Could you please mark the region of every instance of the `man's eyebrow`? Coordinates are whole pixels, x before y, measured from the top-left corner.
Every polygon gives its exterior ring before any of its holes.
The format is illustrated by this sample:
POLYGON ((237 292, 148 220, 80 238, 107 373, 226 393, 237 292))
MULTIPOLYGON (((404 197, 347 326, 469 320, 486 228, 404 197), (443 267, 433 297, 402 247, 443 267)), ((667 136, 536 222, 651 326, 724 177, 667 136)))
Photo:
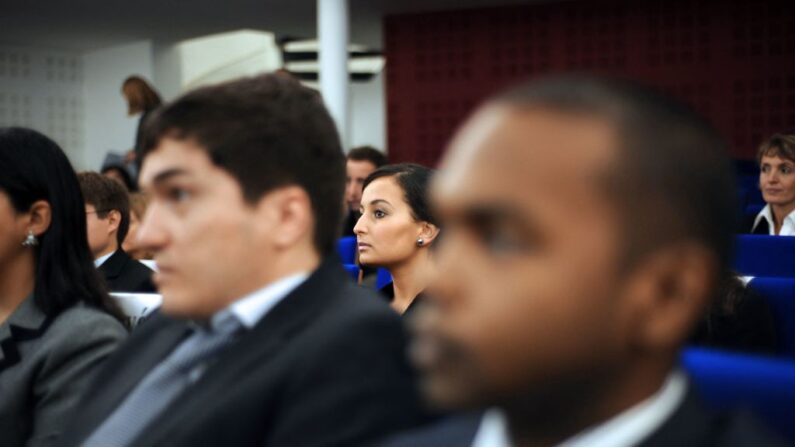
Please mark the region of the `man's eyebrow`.
POLYGON ((183 175, 187 175, 189 172, 182 168, 172 168, 163 171, 154 176, 152 180, 152 186, 156 186, 176 176, 183 175))
POLYGON ((497 224, 509 224, 527 228, 532 228, 534 225, 527 221, 526 217, 517 212, 516 208, 503 204, 477 204, 467 208, 461 215, 462 219, 470 224, 477 226, 491 226, 497 224))

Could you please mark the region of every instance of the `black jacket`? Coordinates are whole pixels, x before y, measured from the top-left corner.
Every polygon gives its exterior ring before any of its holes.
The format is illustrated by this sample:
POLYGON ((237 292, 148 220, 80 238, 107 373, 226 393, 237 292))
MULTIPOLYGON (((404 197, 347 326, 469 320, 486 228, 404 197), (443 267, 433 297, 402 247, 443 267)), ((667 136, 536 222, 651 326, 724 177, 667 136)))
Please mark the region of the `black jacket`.
MULTIPOLYGON (((655 431, 639 443, 636 447, 666 447, 677 446, 700 447, 743 447, 756 446, 775 447, 789 445, 760 427, 753 419, 744 414, 714 414, 703 407, 695 393, 691 391, 673 414, 655 431)), ((406 433, 378 445, 383 447, 470 447, 477 433, 481 420, 481 414, 470 413, 446 419, 432 426, 406 433)))
MULTIPOLYGON (((405 359, 405 338, 399 317, 373 293, 352 283, 337 261, 326 260, 315 273, 280 302, 234 344, 225 349, 200 379, 168 406, 132 445, 137 446, 353 446, 364 445, 395 431, 412 427, 425 420, 412 373, 405 359)), ((188 323, 157 314, 136 330, 94 382, 95 386, 75 412, 75 418, 61 445, 78 445, 111 413, 138 382, 175 348, 186 335, 188 323)))
POLYGON ((104 262, 100 265, 98 269, 103 275, 108 288, 112 292, 155 293, 157 292, 156 288, 152 281, 153 271, 143 264, 132 258, 121 249, 119 249, 104 262))

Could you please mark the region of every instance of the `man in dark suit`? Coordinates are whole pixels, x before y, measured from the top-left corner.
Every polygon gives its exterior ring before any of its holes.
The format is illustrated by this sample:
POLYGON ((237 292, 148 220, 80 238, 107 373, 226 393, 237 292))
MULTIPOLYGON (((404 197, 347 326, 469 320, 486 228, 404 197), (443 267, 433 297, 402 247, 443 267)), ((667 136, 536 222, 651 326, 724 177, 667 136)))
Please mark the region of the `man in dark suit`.
POLYGON ((139 327, 95 381, 64 438, 64 445, 194 446, 198 445, 271 446, 360 446, 392 432, 411 427, 423 420, 417 390, 404 356, 405 342, 399 317, 371 292, 352 284, 336 259, 335 246, 338 237, 344 181, 344 158, 334 124, 316 94, 290 78, 268 75, 194 90, 155 113, 148 128, 140 184, 152 197, 139 231, 139 242, 155 253, 159 269, 154 278, 163 296, 162 310, 139 327))
POLYGON ((116 181, 95 172, 84 172, 77 174, 86 208, 86 217, 89 245, 98 269, 102 273, 110 291, 115 292, 155 293, 156 289, 152 281, 152 270, 129 256, 121 247, 129 229, 130 211, 128 192, 116 181))
POLYGON ((683 106, 636 85, 608 79, 564 77, 530 83, 498 96, 478 111, 454 139, 433 187, 433 196, 446 233, 436 255, 441 279, 429 291, 429 304, 418 316, 413 358, 422 370, 424 392, 433 403, 447 409, 487 409, 482 417, 453 418, 428 430, 410 434, 387 445, 396 446, 647 446, 779 445, 748 420, 714 416, 703 408, 677 365, 677 352, 704 311, 729 260, 734 216, 733 179, 721 139, 703 120, 683 106))
POLYGON ((345 203, 346 207, 345 219, 343 223, 343 235, 354 235, 353 229, 361 215, 360 210, 362 193, 364 181, 368 175, 383 165, 387 164, 387 158, 384 153, 370 146, 362 146, 351 149, 348 153, 346 157, 345 203))

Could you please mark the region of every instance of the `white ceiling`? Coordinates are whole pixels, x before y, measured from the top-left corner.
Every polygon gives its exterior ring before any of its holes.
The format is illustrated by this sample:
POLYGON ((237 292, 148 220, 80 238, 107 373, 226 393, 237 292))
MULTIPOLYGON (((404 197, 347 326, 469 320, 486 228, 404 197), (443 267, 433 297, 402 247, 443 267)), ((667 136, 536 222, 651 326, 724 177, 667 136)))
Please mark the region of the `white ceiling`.
MULTIPOLYGON (((172 42, 199 36, 240 29, 254 29, 272 31, 279 36, 314 37, 316 33, 315 13, 317 0, 30 0, 0 0, 0 44, 46 47, 78 51, 87 51, 147 39, 159 42, 172 42)), ((381 30, 382 18, 385 14, 457 9, 545 1, 535 0, 349 0, 351 19, 351 41, 381 49, 381 30)))

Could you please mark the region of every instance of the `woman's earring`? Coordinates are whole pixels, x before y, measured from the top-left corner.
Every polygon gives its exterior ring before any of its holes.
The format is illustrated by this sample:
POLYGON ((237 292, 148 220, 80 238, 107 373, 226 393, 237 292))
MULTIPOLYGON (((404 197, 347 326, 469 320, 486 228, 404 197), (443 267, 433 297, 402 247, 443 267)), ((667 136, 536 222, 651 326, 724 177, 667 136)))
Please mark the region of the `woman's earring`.
POLYGON ((22 243, 23 246, 28 247, 33 247, 37 245, 38 245, 38 241, 37 237, 33 234, 32 230, 29 230, 28 233, 27 237, 25 239, 22 243))
POLYGON ((422 247, 424 244, 424 240, 422 238, 418 238, 416 242, 417 247, 422 247))

